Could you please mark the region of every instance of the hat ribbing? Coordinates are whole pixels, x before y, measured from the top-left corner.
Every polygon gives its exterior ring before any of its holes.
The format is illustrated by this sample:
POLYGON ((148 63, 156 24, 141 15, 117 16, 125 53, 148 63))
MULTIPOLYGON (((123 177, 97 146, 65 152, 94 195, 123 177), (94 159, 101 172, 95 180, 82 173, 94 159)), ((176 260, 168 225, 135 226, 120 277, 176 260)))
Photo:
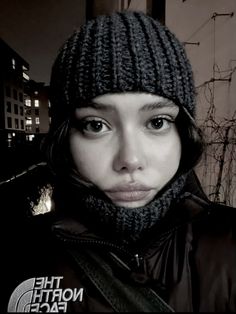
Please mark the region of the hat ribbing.
POLYGON ((125 11, 100 16, 88 22, 78 31, 74 32, 61 49, 52 69, 51 84, 52 124, 57 126, 67 118, 70 111, 79 105, 81 101, 87 101, 101 94, 118 92, 139 91, 153 93, 168 98, 180 106, 184 106, 191 116, 195 116, 195 91, 191 68, 182 44, 168 28, 152 18, 140 12, 125 11))

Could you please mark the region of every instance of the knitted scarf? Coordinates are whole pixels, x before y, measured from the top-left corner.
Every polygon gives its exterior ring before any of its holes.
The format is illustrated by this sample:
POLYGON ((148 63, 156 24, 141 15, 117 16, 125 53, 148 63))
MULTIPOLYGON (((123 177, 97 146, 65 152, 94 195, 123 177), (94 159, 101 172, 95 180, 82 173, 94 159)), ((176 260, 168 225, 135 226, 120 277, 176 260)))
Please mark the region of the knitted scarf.
POLYGON ((150 203, 142 207, 134 208, 126 208, 117 206, 97 192, 89 190, 85 193, 83 192, 81 201, 81 207, 79 210, 79 215, 84 224, 91 227, 100 233, 104 233, 110 237, 123 242, 132 242, 138 240, 142 235, 146 231, 161 219, 164 217, 173 201, 177 201, 184 186, 187 175, 182 175, 170 183, 161 191, 157 195, 150 203))

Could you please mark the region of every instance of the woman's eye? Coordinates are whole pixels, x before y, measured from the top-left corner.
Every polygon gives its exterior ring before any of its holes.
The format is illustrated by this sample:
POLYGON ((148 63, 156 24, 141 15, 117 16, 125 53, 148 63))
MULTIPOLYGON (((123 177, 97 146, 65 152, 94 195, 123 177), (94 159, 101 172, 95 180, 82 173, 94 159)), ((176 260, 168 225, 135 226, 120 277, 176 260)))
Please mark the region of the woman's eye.
POLYGON ((169 128, 170 128, 170 124, 174 122, 174 121, 171 120, 163 117, 157 117, 152 119, 148 122, 147 126, 149 129, 160 130, 165 130, 169 128))
POLYGON ((91 133, 101 133, 105 132, 109 130, 108 126, 101 120, 83 120, 82 119, 80 128, 82 132, 91 133))

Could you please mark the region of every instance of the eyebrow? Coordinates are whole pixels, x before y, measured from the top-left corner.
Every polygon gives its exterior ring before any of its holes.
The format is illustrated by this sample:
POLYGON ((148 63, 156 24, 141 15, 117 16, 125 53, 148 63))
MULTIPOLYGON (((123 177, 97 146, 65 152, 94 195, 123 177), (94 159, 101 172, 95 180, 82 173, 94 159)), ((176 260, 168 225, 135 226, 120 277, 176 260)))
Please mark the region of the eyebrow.
POLYGON ((109 111, 114 110, 114 107, 112 105, 108 104, 109 105, 93 102, 86 102, 88 103, 84 103, 80 104, 80 106, 76 109, 82 109, 91 108, 104 111, 109 111))
POLYGON ((140 111, 149 111, 157 109, 168 108, 173 108, 178 107, 175 103, 169 100, 164 101, 151 103, 149 103, 140 108, 140 111))
MULTIPOLYGON (((179 107, 172 101, 170 100, 166 100, 164 101, 149 103, 146 104, 139 109, 139 111, 151 111, 157 109, 168 108, 172 109, 171 108, 179 107)), ((81 109, 92 108, 97 110, 106 111, 114 111, 115 109, 115 107, 111 104, 105 104, 93 102, 88 102, 80 105, 80 107, 76 109, 81 109)))

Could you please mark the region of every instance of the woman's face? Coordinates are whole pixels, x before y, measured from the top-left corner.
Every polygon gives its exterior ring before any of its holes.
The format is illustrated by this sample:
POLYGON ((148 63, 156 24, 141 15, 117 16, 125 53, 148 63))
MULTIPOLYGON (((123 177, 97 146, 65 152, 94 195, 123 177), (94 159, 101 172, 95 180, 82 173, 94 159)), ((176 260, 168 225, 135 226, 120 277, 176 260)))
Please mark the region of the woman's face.
POLYGON ((172 102, 162 97, 146 93, 127 92, 127 93, 104 94, 95 98, 87 106, 75 109, 75 121, 70 133, 70 146, 72 157, 79 173, 85 178, 91 182, 107 195, 113 203, 119 206, 131 208, 144 206, 152 200, 155 196, 174 176, 179 166, 181 155, 181 141, 174 122, 180 109, 172 102))

